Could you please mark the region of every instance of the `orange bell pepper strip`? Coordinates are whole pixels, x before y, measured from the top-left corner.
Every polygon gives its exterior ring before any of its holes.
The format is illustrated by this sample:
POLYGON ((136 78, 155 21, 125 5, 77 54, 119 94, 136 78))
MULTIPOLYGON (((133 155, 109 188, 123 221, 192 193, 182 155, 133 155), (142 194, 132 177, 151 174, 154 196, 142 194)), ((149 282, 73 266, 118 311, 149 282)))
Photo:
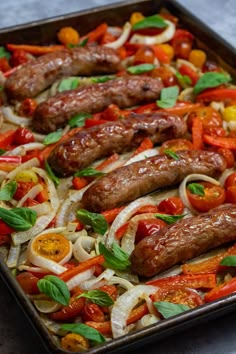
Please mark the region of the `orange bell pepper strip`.
POLYGON ((9 51, 13 52, 16 50, 23 50, 33 55, 38 56, 56 51, 61 50, 66 48, 62 45, 41 46, 36 45, 20 44, 7 44, 6 46, 9 51))
POLYGON ((134 156, 140 153, 141 153, 146 150, 153 148, 153 143, 150 138, 146 137, 146 139, 145 137, 139 147, 135 150, 132 156, 134 156))
POLYGON ((200 150, 203 148, 203 138, 202 140, 203 132, 203 125, 202 121, 199 117, 195 117, 194 119, 193 117, 192 131, 192 135, 193 149, 200 150))
POLYGON ((234 88, 217 88, 215 89, 210 89, 206 90, 198 95, 196 100, 198 101, 196 102, 202 102, 219 101, 232 100, 236 100, 236 89, 234 88))
POLYGON ((118 228, 115 233, 116 239, 119 240, 123 237, 128 228, 129 224, 129 222, 127 222, 125 223, 118 228))
POLYGON ((97 330, 102 334, 104 335, 108 335, 112 334, 111 323, 111 321, 98 322, 92 321, 86 321, 85 323, 86 325, 91 327, 97 330))
POLYGON ((82 41, 87 38, 88 39, 88 43, 97 41, 101 39, 105 34, 107 30, 108 26, 106 23, 102 23, 93 30, 91 31, 86 35, 81 38, 81 42, 82 41))
POLYGON ((102 171, 100 170, 102 170, 108 166, 112 163, 119 160, 119 155, 115 153, 116 154, 113 154, 107 158, 107 159, 102 162, 97 166, 96 165, 96 170, 102 171))
POLYGON ((73 177, 72 183, 74 188, 77 190, 79 190, 83 188, 87 185, 89 184, 89 180, 85 177, 80 177, 74 176, 76 177, 73 177))
POLYGON ((143 304, 132 310, 127 320, 127 325, 129 325, 136 322, 140 319, 145 315, 149 313, 149 310, 146 303, 143 304))
POLYGON ((82 272, 98 264, 100 264, 104 263, 105 259, 103 255, 99 255, 85 261, 81 263, 77 266, 64 272, 59 275, 60 279, 66 282, 73 277, 82 272))
POLYGON ((218 147, 234 150, 236 149, 236 138, 232 137, 227 137, 213 136, 206 134, 204 134, 203 137, 203 141, 208 144, 211 145, 218 147))
POLYGON ((170 60, 168 56, 161 46, 159 45, 153 45, 151 46, 154 52, 156 57, 160 62, 160 63, 169 64, 170 62, 170 60))
POLYGON ((101 213, 104 217, 108 223, 112 223, 116 217, 124 208, 124 206, 122 207, 116 208, 105 211, 101 213))
POLYGON ((185 286, 194 289, 199 289, 204 288, 208 289, 213 288, 216 286, 216 275, 214 274, 205 274, 187 275, 183 274, 183 275, 172 276, 170 277, 158 279, 151 281, 147 282, 146 284, 155 286, 159 287, 172 286, 172 285, 185 286))
POLYGON ((139 107, 138 107, 134 110, 136 113, 140 113, 140 114, 144 113, 148 113, 153 111, 157 111, 158 109, 157 104, 155 103, 148 103, 150 104, 143 105, 139 107))
POLYGON ((177 102, 175 106, 170 108, 162 109, 158 110, 161 111, 167 112, 171 114, 176 114, 182 116, 186 114, 194 111, 198 108, 202 107, 203 106, 199 103, 178 102, 177 102))
POLYGON ((71 298, 70 301, 69 305, 65 306, 64 306, 58 311, 50 314, 50 318, 57 321, 65 321, 70 320, 74 318, 80 314, 84 308, 86 299, 82 297, 81 298, 77 298, 83 291, 79 289, 76 289, 71 298))
POLYGON ((229 281, 222 284, 214 288, 204 296, 205 303, 206 302, 210 302, 218 299, 236 292, 236 278, 234 277, 229 281))
POLYGON ((12 130, 9 130, 1 134, 0 135, 0 148, 6 150, 12 147, 9 146, 12 144, 16 130, 14 129, 10 129, 12 130))

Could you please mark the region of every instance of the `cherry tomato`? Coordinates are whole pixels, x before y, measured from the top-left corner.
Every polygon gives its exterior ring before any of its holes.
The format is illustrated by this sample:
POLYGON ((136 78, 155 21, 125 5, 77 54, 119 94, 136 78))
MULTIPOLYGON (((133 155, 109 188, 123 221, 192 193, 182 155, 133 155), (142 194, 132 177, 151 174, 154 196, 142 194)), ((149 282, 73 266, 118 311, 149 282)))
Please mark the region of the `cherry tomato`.
POLYGON ((187 123, 189 131, 191 131, 192 127, 193 118, 198 117, 202 120, 203 125, 203 129, 207 128, 210 126, 218 127, 222 127, 222 119, 218 111, 209 106, 207 107, 202 107, 197 109, 193 112, 190 113, 187 119, 187 123))
POLYGON ((163 85, 166 87, 177 85, 178 85, 178 81, 177 81, 176 77, 169 68, 165 67, 159 67, 154 69, 153 69, 150 74, 151 77, 158 78, 162 79, 163 85))
POLYGON ((236 204, 236 186, 230 186, 232 187, 228 187, 226 191, 226 202, 236 204))
POLYGON ((135 238, 135 242, 136 244, 146 237, 149 236, 156 234, 159 230, 167 225, 163 220, 158 219, 154 218, 149 218, 151 219, 147 219, 139 220, 135 238))
POLYGON ((160 203, 158 206, 158 210, 163 213, 171 215, 180 215, 183 213, 184 209, 184 205, 182 201, 179 197, 170 197, 160 202, 160 203))
POLYGON ((112 298, 113 302, 114 301, 116 300, 118 293, 116 286, 112 285, 105 285, 101 287, 98 289, 105 292, 112 298))
POLYGON ((37 283, 39 279, 31 273, 29 272, 23 272, 16 276, 16 279, 26 294, 38 294, 39 292, 39 290, 37 286, 37 283))
POLYGON ((150 63, 152 64, 154 62, 155 56, 154 50, 150 47, 148 46, 141 46, 136 53, 134 57, 134 65, 136 65, 144 63, 150 63))
POLYGON ((184 77, 184 75, 188 76, 191 80, 191 85, 194 86, 197 82, 199 78, 199 76, 196 71, 195 71, 189 66, 185 64, 182 64, 179 69, 179 71, 184 77))
POLYGON ((37 102, 34 99, 30 98, 26 98, 21 104, 18 111, 19 115, 27 117, 32 117, 37 106, 37 102))
POLYGON ((233 186, 236 186, 236 172, 235 172, 231 174, 226 178, 224 185, 224 186, 226 189, 233 186))
POLYGON ((20 200, 35 184, 36 183, 30 182, 25 182, 17 181, 17 188, 15 193, 13 197, 15 198, 13 199, 20 200))
POLYGON ((207 60, 204 65, 202 70, 204 73, 207 72, 219 72, 221 71, 219 66, 214 62, 213 61, 209 61, 207 60))
POLYGON ((18 145, 30 143, 35 141, 33 134, 31 131, 24 127, 17 129, 14 135, 13 142, 14 144, 18 145))
POLYGON ((10 236, 6 235, 0 235, 0 246, 3 245, 10 244, 11 243, 11 239, 10 236))
POLYGON ((19 49, 18 50, 14 50, 14 51, 11 56, 10 61, 11 66, 15 67, 19 65, 23 64, 29 61, 28 53, 23 50, 19 49))
POLYGON ((58 311, 54 313, 51 313, 50 316, 53 320, 60 321, 67 321, 72 319, 81 314, 85 305, 85 298, 81 297, 82 298, 77 298, 82 292, 83 291, 79 289, 76 291, 74 291, 72 297, 70 298, 70 302, 68 306, 64 306, 58 311))
POLYGON ((224 128, 223 127, 215 126, 208 126, 204 128, 204 133, 212 136, 219 136, 223 137, 226 136, 226 132, 224 128))
POLYGON ((29 198, 26 198, 28 199, 24 202, 23 206, 26 207, 30 207, 35 206, 39 204, 39 202, 33 199, 29 198))
POLYGON ((173 285, 169 286, 167 286, 159 289, 152 297, 153 301, 156 302, 161 301, 165 301, 177 304, 183 304, 188 306, 191 308, 193 308, 203 304, 204 302, 200 295, 195 291, 190 289, 183 286, 173 285))
POLYGON ((193 148, 192 142, 186 139, 170 139, 172 140, 168 140, 162 144, 160 148, 160 152, 161 154, 164 153, 165 150, 170 150, 174 151, 183 150, 192 150, 193 148))
POLYGON ((176 30, 175 34, 172 40, 171 39, 171 43, 174 49, 175 55, 177 58, 188 59, 189 57, 189 55, 192 49, 193 39, 193 35, 189 32, 185 30, 177 29, 179 30, 176 30))
POLYGON ((236 279, 235 277, 233 278, 227 282, 225 282, 217 287, 212 289, 211 291, 206 294, 204 298, 205 302, 208 302, 216 300, 224 296, 226 296, 232 293, 236 292, 236 279))
POLYGON ((191 193, 191 192, 187 187, 187 195, 190 202, 195 209, 202 212, 206 212, 213 208, 214 208, 224 203, 226 197, 224 188, 219 185, 215 185, 209 182, 200 182, 198 183, 204 186, 204 191, 205 195, 203 196, 199 196, 201 195, 191 193))
POLYGON ((0 234, 3 235, 10 235, 12 232, 16 231, 14 229, 7 225, 4 221, 0 219, 0 234))
POLYGON ((222 155, 225 159, 227 163, 227 168, 232 168, 234 165, 235 160, 233 152, 229 149, 225 148, 220 148, 216 150, 218 151, 217 152, 222 155))
POLYGON ((103 312, 100 307, 96 304, 92 303, 88 304, 86 304, 83 310, 83 321, 87 321, 104 322, 105 320, 105 316, 103 312))

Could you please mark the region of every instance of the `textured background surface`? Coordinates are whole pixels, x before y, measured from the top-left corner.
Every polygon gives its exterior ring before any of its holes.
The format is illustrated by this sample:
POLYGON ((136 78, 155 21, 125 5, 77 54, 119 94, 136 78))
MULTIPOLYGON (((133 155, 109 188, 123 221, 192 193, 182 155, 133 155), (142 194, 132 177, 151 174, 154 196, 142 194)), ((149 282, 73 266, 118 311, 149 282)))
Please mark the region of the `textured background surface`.
MULTIPOLYGON (((171 354, 177 353, 190 354, 223 354, 236 353, 236 311, 226 316, 199 325, 179 334, 171 336, 164 340, 145 346, 144 350, 148 354, 160 353, 171 354)), ((6 287, 0 279, 0 354, 42 354, 46 353, 37 336, 32 330, 22 311, 18 307, 13 297, 6 287)), ((116 1, 106 0, 72 0, 68 1, 58 0, 51 1, 45 0, 8 0, 0 2, 0 27, 5 27, 81 10, 97 6, 109 4, 116 1)), ((209 1, 211 0, 178 0, 185 6, 235 47, 236 45, 236 0, 228 0, 224 1, 224 8, 221 0, 209 1)))

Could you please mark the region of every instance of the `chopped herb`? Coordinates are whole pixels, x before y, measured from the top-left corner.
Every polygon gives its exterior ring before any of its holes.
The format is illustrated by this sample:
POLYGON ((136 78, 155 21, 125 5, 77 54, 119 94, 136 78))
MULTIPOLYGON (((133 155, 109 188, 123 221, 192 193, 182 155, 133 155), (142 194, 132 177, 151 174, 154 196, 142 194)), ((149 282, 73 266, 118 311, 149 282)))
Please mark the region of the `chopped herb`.
POLYGON ((108 81, 114 78, 113 76, 102 76, 98 77, 92 77, 91 80, 93 83, 103 83, 108 81))
POLYGON ((227 256, 221 260, 220 265, 229 266, 236 266, 236 256, 232 255, 233 256, 227 256))
POLYGON ((53 300, 61 304, 66 306, 69 304, 70 296, 70 292, 68 288, 66 283, 58 277, 53 275, 48 275, 41 279, 37 282, 38 289, 45 294, 53 300))
POLYGON ((12 199, 13 196, 16 191, 17 187, 17 185, 16 181, 11 181, 4 185, 4 186, 0 191, 0 200, 4 201, 8 201, 12 199))
POLYGON ((174 223, 179 220, 183 218, 185 215, 186 214, 176 215, 171 215, 155 213, 155 217, 164 221, 168 224, 170 224, 174 223))
POLYGON ((177 315, 184 312, 191 309, 190 308, 190 307, 186 305, 182 304, 177 304, 169 302, 161 301, 157 302, 152 303, 154 304, 154 305, 164 318, 166 319, 173 316, 177 315))
POLYGON ((92 176, 90 177, 96 176, 94 177, 99 176, 105 175, 105 173, 103 172, 90 167, 89 167, 87 168, 86 168, 75 173, 74 176, 79 177, 85 177, 92 176))
POLYGON ((105 218, 102 214, 94 213, 88 211, 84 209, 81 209, 77 211, 77 217, 83 224, 91 226, 93 228, 94 232, 104 235, 108 228, 108 224, 105 218))
POLYGON ((0 218, 4 221, 11 227, 17 231, 25 231, 30 229, 35 224, 37 217, 37 215, 35 211, 31 209, 23 207, 21 208, 13 208, 9 210, 4 208, 0 208, 0 218))
POLYGON ((141 64, 133 66, 128 67, 127 70, 130 74, 134 74, 134 75, 138 74, 142 74, 146 72, 148 72, 152 70, 156 67, 154 64, 150 64, 146 63, 148 64, 141 64))
POLYGON ((146 17, 140 21, 134 24, 132 28, 133 30, 137 30, 147 28, 164 28, 168 26, 168 25, 162 17, 158 15, 151 15, 153 16, 146 17))
POLYGON ((61 329, 67 331, 78 334, 88 339, 97 343, 101 343, 105 342, 105 339, 103 335, 97 330, 85 324, 81 323, 77 323, 75 324, 65 324, 61 325, 61 329))
POLYGON ((176 75, 176 79, 177 78, 179 83, 181 86, 181 87, 185 88, 191 85, 192 83, 192 81, 189 76, 185 75, 183 75, 179 72, 177 71, 175 75, 176 75))
POLYGON ((179 89, 178 86, 172 86, 170 87, 164 88, 161 90, 160 99, 161 100, 157 100, 157 103, 159 107, 164 108, 169 108, 174 106, 176 102, 179 93, 179 89))
POLYGON ((231 77, 222 73, 212 72, 207 72, 200 77, 193 89, 194 94, 196 94, 196 95, 208 88, 211 88, 216 87, 222 84, 227 83, 230 81, 231 81, 231 77))
POLYGON ((166 149, 165 151, 164 149, 164 154, 176 160, 180 160, 180 159, 177 153, 172 150, 168 149, 166 149))
POLYGON ((189 183, 187 187, 189 191, 193 194, 200 195, 198 196, 203 196, 205 195, 204 190, 204 186, 198 183, 189 183))
POLYGON ((62 92, 64 91, 76 89, 78 87, 80 79, 76 77, 68 77, 70 78, 63 79, 60 83, 58 87, 58 92, 62 92))
POLYGON ((6 47, 1 46, 0 49, 0 58, 4 58, 4 57, 8 60, 11 56, 11 54, 4 48, 6 47))
POLYGON ((93 116, 89 113, 85 112, 81 112, 77 114, 71 118, 68 122, 68 124, 69 124, 71 128, 77 127, 81 127, 84 126, 85 122, 85 121, 87 118, 91 118, 93 116))
POLYGON ((129 255, 124 251, 115 243, 113 243, 112 251, 108 250, 100 241, 99 246, 99 250, 100 254, 104 255, 105 259, 105 267, 120 270, 124 270, 128 267, 130 266, 129 255))
POLYGON ((49 134, 44 138, 43 143, 45 145, 49 145, 54 143, 58 141, 59 141, 62 136, 62 130, 58 130, 58 131, 53 132, 49 134))
POLYGON ((100 306, 103 306, 108 307, 114 304, 114 302, 110 296, 104 291, 100 290, 91 290, 86 292, 85 292, 78 296, 77 298, 83 297, 88 299, 92 302, 100 306))

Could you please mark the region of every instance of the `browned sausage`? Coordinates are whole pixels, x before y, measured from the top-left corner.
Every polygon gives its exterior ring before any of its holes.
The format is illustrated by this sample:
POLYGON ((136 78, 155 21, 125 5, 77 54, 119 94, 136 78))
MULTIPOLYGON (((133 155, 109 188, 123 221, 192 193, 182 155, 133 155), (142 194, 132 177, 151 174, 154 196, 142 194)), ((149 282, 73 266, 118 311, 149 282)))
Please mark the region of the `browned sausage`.
POLYGON ((83 130, 56 147, 49 157, 49 165, 60 175, 65 176, 73 173, 87 166, 97 159, 110 155, 115 152, 119 153, 130 150, 138 146, 145 136, 149 136, 153 143, 159 143, 174 137, 182 137, 186 130, 186 124, 180 117, 163 113, 151 113, 149 114, 131 114, 128 118, 114 122, 110 122, 83 130))
POLYGON ((170 268, 175 265, 181 263, 198 256, 212 249, 231 241, 236 240, 236 205, 231 205, 227 204, 211 210, 210 212, 180 220, 173 224, 162 229, 154 235, 145 238, 137 244, 131 256, 132 268, 134 272, 146 277, 152 276, 170 268))
POLYGON ((48 87, 58 79, 64 76, 77 75, 91 75, 103 73, 113 73, 119 70, 120 66, 120 58, 117 52, 113 49, 100 46, 93 46, 89 47, 80 47, 53 52, 39 57, 38 58, 23 65, 12 74, 7 80, 5 86, 5 90, 9 98, 16 99, 23 99, 29 97, 33 97, 48 87))
POLYGON ((93 113, 100 112, 106 108, 110 104, 116 104, 121 108, 130 107, 139 103, 152 101, 158 98, 163 85, 160 80, 154 79, 149 77, 133 76, 122 77, 115 80, 111 80, 104 83, 98 83, 85 87, 70 91, 63 92, 52 97, 46 101, 41 103, 36 109, 32 124, 34 130, 43 133, 48 133, 66 125, 66 122, 74 115, 80 112, 84 112, 93 113))
POLYGON ((197 150, 190 150, 188 151, 178 151, 179 160, 176 160, 166 155, 158 155, 117 169, 102 177, 85 192, 82 199, 82 203, 86 209, 96 212, 100 212, 106 210, 113 209, 144 195, 160 188, 174 185, 180 183, 188 174, 197 173, 205 174, 209 176, 215 176, 224 171, 226 167, 226 163, 223 157, 216 153, 197 150))

